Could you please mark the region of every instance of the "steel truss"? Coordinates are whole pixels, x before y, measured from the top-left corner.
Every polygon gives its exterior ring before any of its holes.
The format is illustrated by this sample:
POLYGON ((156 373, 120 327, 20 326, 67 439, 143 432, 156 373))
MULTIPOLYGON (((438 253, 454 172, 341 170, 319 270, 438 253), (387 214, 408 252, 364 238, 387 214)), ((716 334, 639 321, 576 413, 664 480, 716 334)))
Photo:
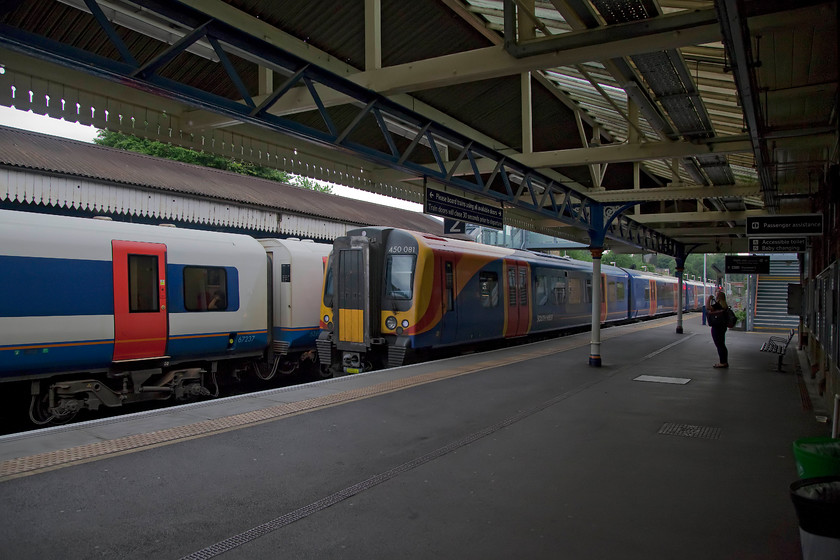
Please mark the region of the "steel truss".
POLYGON ((620 214, 630 205, 600 203, 486 146, 399 105, 380 95, 223 22, 175 1, 138 1, 133 3, 166 19, 177 22, 192 31, 151 60, 137 61, 95 0, 85 0, 86 5, 121 56, 121 60, 115 60, 9 26, 0 25, 0 45, 14 51, 108 80, 179 101, 200 109, 220 114, 309 142, 339 150, 374 163, 496 201, 503 207, 514 208, 588 231, 593 247, 602 247, 606 238, 671 256, 679 253, 678 242, 620 214), (162 76, 159 71, 199 40, 208 42, 243 99, 232 100, 162 76), (286 81, 259 102, 250 94, 231 61, 231 54, 285 75, 286 81), (296 88, 306 88, 317 107, 323 126, 312 126, 270 113, 271 107, 296 88), (358 111, 354 118, 340 122, 332 117, 319 91, 324 89, 346 96, 358 111), (376 142, 359 140, 357 131, 379 130, 380 136, 376 142), (471 172, 462 175, 461 164, 468 164, 471 172), (481 168, 493 168, 489 175, 480 173, 481 168), (458 154, 455 158, 445 158, 444 154, 458 154))

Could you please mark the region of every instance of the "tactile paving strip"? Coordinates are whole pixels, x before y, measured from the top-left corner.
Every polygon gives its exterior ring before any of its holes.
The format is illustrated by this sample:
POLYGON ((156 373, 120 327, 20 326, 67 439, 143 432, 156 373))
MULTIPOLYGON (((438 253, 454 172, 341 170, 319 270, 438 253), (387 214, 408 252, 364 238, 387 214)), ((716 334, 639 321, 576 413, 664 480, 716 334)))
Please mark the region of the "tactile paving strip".
MULTIPOLYGON (((423 384, 497 367, 502 367, 528 359, 533 359, 587 345, 588 342, 578 337, 556 339, 553 344, 536 346, 528 345, 508 358, 501 358, 497 355, 479 363, 455 368, 448 368, 408 378, 388 381, 367 387, 291 403, 285 403, 263 409, 142 434, 133 435, 9 460, 0 462, 0 481, 6 479, 102 458, 115 454, 131 452, 248 426, 279 419, 304 412, 366 398, 423 384)), ((634 331, 661 326, 662 321, 652 321, 642 325, 634 325, 634 331)), ((619 336, 619 333, 608 333, 601 340, 619 336)))

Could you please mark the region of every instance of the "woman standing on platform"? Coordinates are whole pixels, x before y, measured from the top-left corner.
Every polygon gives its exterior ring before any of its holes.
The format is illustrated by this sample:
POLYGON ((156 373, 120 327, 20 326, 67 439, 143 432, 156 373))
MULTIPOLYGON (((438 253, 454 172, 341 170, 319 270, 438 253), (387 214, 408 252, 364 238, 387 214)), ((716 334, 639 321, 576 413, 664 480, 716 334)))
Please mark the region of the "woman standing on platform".
POLYGON ((727 328, 726 311, 728 307, 724 291, 718 291, 716 296, 709 296, 707 307, 708 322, 711 327, 711 334, 719 356, 719 362, 713 365, 714 368, 728 368, 728 350, 725 344, 725 339, 727 328))

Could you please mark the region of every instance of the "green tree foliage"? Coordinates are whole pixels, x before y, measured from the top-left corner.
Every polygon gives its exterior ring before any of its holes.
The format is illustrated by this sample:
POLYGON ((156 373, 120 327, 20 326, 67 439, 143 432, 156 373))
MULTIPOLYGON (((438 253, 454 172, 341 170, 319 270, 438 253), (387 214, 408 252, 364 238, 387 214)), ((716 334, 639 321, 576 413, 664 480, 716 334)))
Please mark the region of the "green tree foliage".
POLYGON ((575 260, 581 261, 592 262, 591 254, 589 250, 569 250, 565 252, 567 256, 575 260))
MULTIPOLYGON (((719 269, 722 273, 725 269, 725 254, 706 254, 706 278, 710 281, 715 282, 719 275, 715 268, 719 269)), ((704 254, 693 254, 686 257, 685 268, 685 275, 690 277, 689 275, 695 276, 699 280, 703 279, 704 254)))
MULTIPOLYGON (((642 270, 654 271, 654 269, 663 271, 667 270, 670 275, 676 275, 676 260, 672 257, 666 255, 658 254, 649 262, 644 259, 642 254, 630 254, 605 252, 602 258, 602 264, 609 265, 613 263, 620 268, 642 270)), ((711 282, 717 281, 725 269, 725 254, 707 254, 706 259, 706 278, 711 282), (722 272, 720 274, 712 267, 716 267, 722 272)), ((692 254, 686 259, 684 271, 684 278, 696 277, 697 281, 703 279, 703 254, 692 254)), ((592 262, 590 250, 570 250, 565 253, 575 260, 592 262)), ((730 275, 730 281, 742 281, 739 276, 730 275)))
POLYGON ((615 262, 615 266, 621 267, 626 269, 639 268, 641 259, 638 259, 631 255, 627 254, 610 254, 605 256, 605 261, 610 262, 615 262))
POLYGON ((185 163, 209 167, 280 182, 322 192, 331 193, 331 188, 327 185, 322 185, 313 180, 304 177, 294 176, 286 172, 277 169, 234 160, 207 153, 111 131, 100 130, 94 142, 99 145, 146 154, 151 156, 178 161, 185 163))
POLYGON ((330 193, 333 191, 329 185, 319 183, 314 180, 301 176, 295 176, 292 183, 300 187, 321 192, 330 193))

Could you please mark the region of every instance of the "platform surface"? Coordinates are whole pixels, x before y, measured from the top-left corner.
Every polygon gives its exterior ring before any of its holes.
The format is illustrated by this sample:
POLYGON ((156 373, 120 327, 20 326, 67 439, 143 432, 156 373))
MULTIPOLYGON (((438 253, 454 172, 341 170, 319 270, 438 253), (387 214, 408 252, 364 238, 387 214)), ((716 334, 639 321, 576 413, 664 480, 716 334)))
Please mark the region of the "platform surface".
POLYGON ((776 355, 758 352, 767 335, 729 331, 730 369, 713 369, 717 356, 708 330, 694 313, 685 317, 683 334, 675 334, 676 317, 603 329, 602 368, 589 367, 589 333, 467 356, 164 410, 96 421, 0 439, 0 558, 243 559, 513 558, 546 559, 800 559, 798 523, 787 490, 797 476, 791 445, 797 438, 827 434, 828 426, 817 422, 800 375, 796 374, 797 351, 791 343, 784 372, 776 371, 776 355))

